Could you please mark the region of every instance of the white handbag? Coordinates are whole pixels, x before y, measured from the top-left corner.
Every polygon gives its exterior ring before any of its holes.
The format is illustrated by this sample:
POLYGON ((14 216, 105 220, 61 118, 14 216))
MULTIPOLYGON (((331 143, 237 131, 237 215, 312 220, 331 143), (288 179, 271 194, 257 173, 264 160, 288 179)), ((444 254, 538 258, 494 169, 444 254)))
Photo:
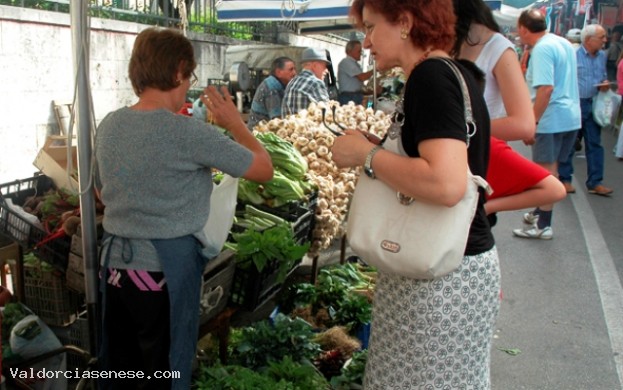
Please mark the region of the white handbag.
MULTIPOLYGON (((347 223, 347 234, 349 245, 362 260, 382 271, 417 279, 430 279, 440 277, 457 269, 463 259, 470 228, 477 206, 479 196, 478 187, 489 189, 487 182, 481 177, 473 175, 468 167, 467 177, 468 185, 464 196, 460 202, 451 207, 422 202, 398 193, 381 181, 372 179, 364 175, 360 175, 351 203, 347 223)), ((443 60, 453 69, 461 85, 465 106, 465 119, 468 126, 468 139, 476 133, 476 127, 471 114, 471 104, 468 90, 462 75, 451 61, 443 60)), ((389 136, 384 144, 385 149, 402 155, 406 155, 400 143, 400 135, 389 136)), ((393 131, 400 131, 401 123, 393 122, 393 131)))

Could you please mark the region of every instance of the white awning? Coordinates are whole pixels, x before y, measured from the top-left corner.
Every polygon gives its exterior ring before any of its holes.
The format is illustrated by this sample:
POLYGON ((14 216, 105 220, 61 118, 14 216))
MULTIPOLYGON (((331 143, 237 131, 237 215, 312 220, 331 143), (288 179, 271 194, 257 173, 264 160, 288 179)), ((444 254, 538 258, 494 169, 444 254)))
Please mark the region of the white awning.
POLYGON ((321 20, 346 19, 349 11, 351 0, 309 0, 305 1, 297 0, 219 0, 216 5, 218 21, 302 21, 321 20))
MULTIPOLYGON (((345 30, 353 29, 347 16, 352 0, 225 0, 220 0, 216 3, 217 17, 220 22, 274 21, 287 21, 300 22, 301 33, 345 30)), ((493 11, 496 19, 501 26, 515 26, 517 18, 522 9, 505 6, 501 0, 484 0, 493 11)))

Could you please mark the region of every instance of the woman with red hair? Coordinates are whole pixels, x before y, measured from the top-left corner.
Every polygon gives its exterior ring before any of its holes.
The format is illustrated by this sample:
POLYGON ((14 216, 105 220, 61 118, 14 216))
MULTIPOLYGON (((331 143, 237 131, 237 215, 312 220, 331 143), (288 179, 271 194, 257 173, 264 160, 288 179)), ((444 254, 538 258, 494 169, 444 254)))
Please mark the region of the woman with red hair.
MULTIPOLYGON (((354 0, 350 14, 366 34, 363 45, 374 57, 380 71, 401 67, 407 77, 403 101, 398 103, 393 125, 381 145, 376 145, 358 130, 348 130, 344 136, 337 137, 332 148, 333 159, 339 167, 364 166, 367 175, 418 201, 451 207, 458 203, 465 195, 468 166, 474 175, 486 176, 489 152, 490 120, 477 77, 483 76, 473 64, 455 63, 466 82, 475 122, 473 137, 467 137, 463 94, 459 81, 448 64, 438 58, 448 59, 455 39, 455 18, 452 0, 354 0)), ((366 390, 447 388, 490 389, 490 347, 495 322, 499 309, 500 277, 498 254, 484 208, 485 194, 481 192, 462 261, 457 269, 442 277, 431 279, 414 279, 395 273, 379 272, 374 299, 373 316, 364 384, 366 390)))

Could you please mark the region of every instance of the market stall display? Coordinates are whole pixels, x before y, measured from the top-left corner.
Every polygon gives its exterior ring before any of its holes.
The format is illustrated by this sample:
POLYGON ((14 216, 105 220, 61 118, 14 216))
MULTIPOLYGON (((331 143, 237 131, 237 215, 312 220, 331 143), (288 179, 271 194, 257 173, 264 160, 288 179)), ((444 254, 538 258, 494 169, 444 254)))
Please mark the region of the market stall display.
POLYGON ((317 287, 305 282, 293 283, 282 293, 275 310, 266 318, 230 329, 230 341, 225 364, 215 361, 216 349, 222 347, 213 340, 202 340, 200 354, 202 358, 194 385, 201 389, 219 388, 224 385, 234 388, 249 388, 267 390, 292 388, 315 390, 343 390, 360 388, 366 359, 366 342, 354 329, 370 321, 371 298, 376 278, 375 270, 356 262, 322 267, 317 287), (310 321, 310 310, 301 310, 312 307, 325 314, 323 322, 310 321), (363 290, 370 293, 361 294, 363 290))
POLYGON ((272 132, 291 143, 301 154, 307 162, 309 169, 307 176, 318 187, 318 198, 309 256, 314 256, 331 245, 331 241, 343 233, 343 224, 349 200, 354 190, 358 172, 352 169, 338 169, 331 159, 330 149, 336 136, 327 127, 337 131, 342 127, 367 131, 379 136, 384 134, 390 123, 390 117, 383 112, 350 103, 342 106, 336 101, 325 103, 312 103, 308 108, 294 115, 283 118, 276 118, 268 122, 261 122, 253 129, 259 133, 272 132))

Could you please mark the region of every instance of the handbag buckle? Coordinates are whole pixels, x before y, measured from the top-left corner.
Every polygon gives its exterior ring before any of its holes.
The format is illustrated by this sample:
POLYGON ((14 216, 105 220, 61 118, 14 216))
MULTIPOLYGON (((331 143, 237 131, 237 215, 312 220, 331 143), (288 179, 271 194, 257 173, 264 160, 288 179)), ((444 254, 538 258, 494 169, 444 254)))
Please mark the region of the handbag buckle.
POLYGON ((398 200, 400 204, 407 206, 413 203, 415 199, 413 197, 407 196, 401 193, 402 192, 397 192, 396 195, 398 200))

